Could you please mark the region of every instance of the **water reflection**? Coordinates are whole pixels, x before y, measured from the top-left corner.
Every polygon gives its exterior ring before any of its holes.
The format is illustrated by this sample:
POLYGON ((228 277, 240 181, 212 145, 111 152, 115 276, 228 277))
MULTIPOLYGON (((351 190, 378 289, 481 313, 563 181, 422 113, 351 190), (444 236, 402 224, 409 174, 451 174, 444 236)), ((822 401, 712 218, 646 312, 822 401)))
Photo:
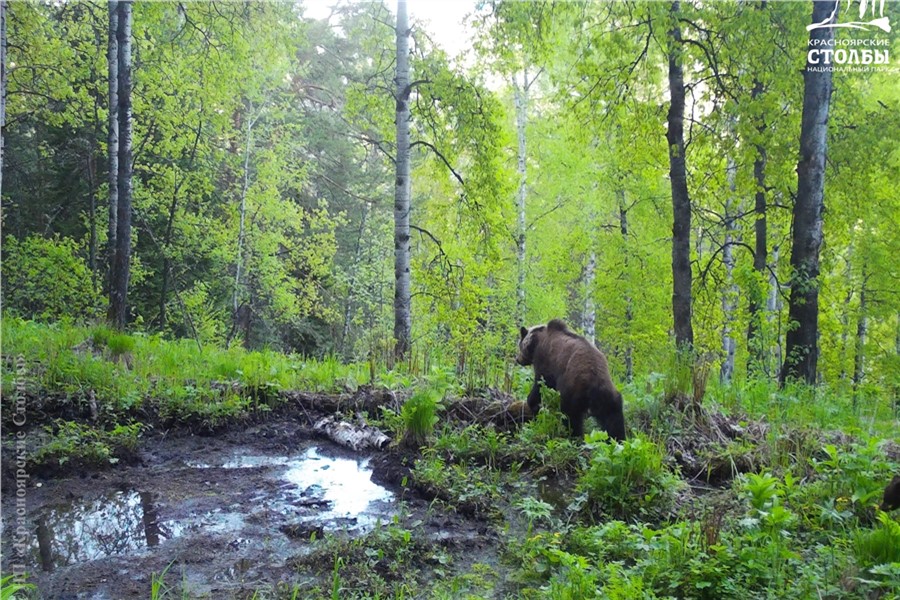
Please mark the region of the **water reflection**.
POLYGON ((301 459, 288 462, 288 468, 282 477, 287 481, 297 486, 297 490, 324 500, 329 510, 317 513, 318 517, 324 519, 338 517, 353 517, 364 513, 372 503, 380 501, 389 501, 393 499, 393 493, 371 481, 371 471, 368 467, 368 460, 337 459, 323 456, 319 453, 317 448, 310 448, 301 459))
MULTIPOLYGON (((247 475, 259 484, 251 498, 243 496, 223 497, 218 507, 205 511, 190 512, 176 520, 163 521, 160 514, 159 495, 155 492, 133 490, 120 491, 41 508, 31 515, 33 528, 26 551, 30 569, 50 570, 112 556, 130 555, 158 546, 173 538, 204 533, 240 532, 251 544, 262 531, 265 536, 271 535, 271 517, 289 528, 308 530, 339 530, 361 532, 372 528, 380 520, 389 519, 394 511, 394 494, 372 481, 367 459, 334 458, 322 454, 314 447, 297 456, 230 455, 208 464, 190 464, 188 468, 211 468, 244 469, 254 467, 273 467, 274 471, 247 475)), ((4 557, 11 556, 10 547, 12 536, 3 535, 4 557)))
POLYGON ((129 491, 105 495, 91 501, 77 501, 43 510, 35 518, 36 532, 28 547, 28 553, 44 571, 51 571, 55 568, 110 556, 129 554, 144 548, 156 546, 163 540, 178 536, 183 528, 174 522, 164 523, 159 520, 157 507, 151 492, 129 491))

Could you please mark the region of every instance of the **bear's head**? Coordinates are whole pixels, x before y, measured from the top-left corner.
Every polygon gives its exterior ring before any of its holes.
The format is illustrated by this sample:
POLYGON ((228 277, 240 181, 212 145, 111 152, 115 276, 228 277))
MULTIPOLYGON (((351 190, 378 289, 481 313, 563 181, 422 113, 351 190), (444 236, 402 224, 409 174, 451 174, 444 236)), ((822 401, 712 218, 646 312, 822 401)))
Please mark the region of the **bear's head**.
POLYGON ((544 325, 528 328, 520 327, 520 338, 516 355, 516 361, 519 365, 528 366, 533 363, 535 350, 540 338, 540 332, 546 329, 544 325))

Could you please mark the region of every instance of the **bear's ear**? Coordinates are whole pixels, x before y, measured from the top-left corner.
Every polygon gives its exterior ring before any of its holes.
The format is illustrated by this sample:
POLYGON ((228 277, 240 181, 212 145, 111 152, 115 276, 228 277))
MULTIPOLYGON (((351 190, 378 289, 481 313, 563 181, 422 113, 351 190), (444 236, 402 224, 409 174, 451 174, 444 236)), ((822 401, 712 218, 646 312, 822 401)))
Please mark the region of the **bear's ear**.
POLYGON ((524 339, 528 333, 528 330, 524 326, 520 326, 520 333, 521 339, 524 339))
POLYGON ((566 324, 562 320, 558 319, 553 319, 548 323, 547 328, 553 330, 564 332, 568 331, 566 324))

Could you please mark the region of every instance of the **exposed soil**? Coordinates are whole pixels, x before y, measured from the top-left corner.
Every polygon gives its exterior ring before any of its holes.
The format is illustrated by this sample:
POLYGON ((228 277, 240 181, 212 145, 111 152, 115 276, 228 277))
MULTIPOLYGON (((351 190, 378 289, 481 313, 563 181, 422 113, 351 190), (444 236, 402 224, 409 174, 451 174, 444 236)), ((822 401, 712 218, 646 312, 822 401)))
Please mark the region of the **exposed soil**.
POLYGON ((32 479, 27 489, 25 515, 18 519, 15 494, 3 494, 3 571, 8 574, 21 559, 45 598, 148 598, 152 575, 168 569, 167 582, 185 582, 191 595, 218 598, 242 597, 252 590, 277 584, 309 581, 311 574, 296 570, 297 559, 309 554, 327 533, 356 537, 395 517, 425 539, 446 548, 480 556, 496 552, 497 536, 484 522, 443 511, 400 485, 396 474, 404 471, 402 454, 377 454, 381 477, 372 478, 372 455, 357 455, 310 435, 303 418, 282 418, 209 438, 187 434, 145 438, 135 464, 59 478, 32 479), (22 538, 16 535, 18 525, 24 526, 22 538))

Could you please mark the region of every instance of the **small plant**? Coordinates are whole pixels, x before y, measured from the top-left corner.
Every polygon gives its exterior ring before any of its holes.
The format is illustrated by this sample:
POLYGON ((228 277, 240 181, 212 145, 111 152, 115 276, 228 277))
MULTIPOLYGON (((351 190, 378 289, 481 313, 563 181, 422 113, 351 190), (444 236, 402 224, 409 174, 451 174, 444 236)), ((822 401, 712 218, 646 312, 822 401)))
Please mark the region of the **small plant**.
POLYGON ((133 352, 135 348, 135 340, 130 335, 118 333, 110 335, 107 339, 107 345, 113 358, 118 358, 124 356, 133 352))
POLYGON ((586 508, 592 515, 603 514, 623 519, 640 516, 644 519, 660 518, 666 514, 674 503, 675 494, 682 485, 681 481, 664 466, 662 451, 658 445, 640 435, 635 435, 622 443, 609 443, 607 434, 602 431, 594 431, 586 437, 586 443, 592 454, 589 466, 579 480, 578 488, 587 498, 586 508))
POLYGON ((846 449, 840 449, 830 443, 823 448, 824 458, 811 460, 812 466, 824 482, 824 490, 828 497, 834 499, 845 499, 853 513, 859 518, 870 517, 873 508, 880 499, 883 489, 883 482, 888 480, 895 467, 887 461, 877 439, 873 438, 865 444, 854 444, 846 449))
POLYGON ((692 353, 685 351, 672 352, 671 358, 666 370, 665 377, 663 381, 664 397, 667 402, 679 404, 684 403, 687 399, 692 386, 693 370, 693 364, 692 353))
POLYGON ((107 326, 101 325, 94 328, 91 333, 91 338, 93 345, 97 348, 103 348, 107 346, 110 338, 115 335, 115 330, 107 326))
POLYGON ((515 505, 519 509, 528 521, 527 534, 531 535, 534 523, 543 521, 549 524, 552 514, 553 506, 546 502, 529 496, 521 499, 515 505))
POLYGON ((430 386, 417 392, 405 402, 401 410, 401 415, 405 424, 404 442, 411 447, 418 447, 424 444, 433 431, 438 421, 438 411, 442 409, 443 390, 430 386))
POLYGON ((501 498, 501 472, 486 467, 461 464, 449 464, 432 450, 427 448, 424 457, 415 461, 412 476, 417 486, 429 495, 446 502, 460 512, 472 514, 491 512, 501 498))
POLYGON ((4 577, 0 578, 0 600, 14 600, 20 592, 31 592, 37 590, 33 584, 21 583, 14 582, 16 575, 9 575, 4 577))
POLYGON ((117 463, 122 457, 131 456, 136 450, 139 437, 143 428, 143 424, 117 425, 109 432, 71 421, 57 420, 55 425, 45 427, 45 431, 50 434, 50 441, 37 450, 30 460, 31 464, 61 467, 68 463, 101 466, 117 463))
POLYGON ((296 559, 297 565, 311 567, 320 575, 324 589, 305 589, 299 598, 393 598, 414 597, 408 592, 415 585, 418 571, 423 564, 436 562, 439 558, 437 550, 407 529, 396 525, 379 525, 370 533, 355 539, 328 534, 312 552, 296 559))
POLYGON ((853 544, 854 552, 861 567, 870 567, 883 564, 900 563, 900 524, 893 520, 887 513, 881 512, 878 516, 878 524, 871 529, 861 529, 856 531, 853 537, 853 544))

